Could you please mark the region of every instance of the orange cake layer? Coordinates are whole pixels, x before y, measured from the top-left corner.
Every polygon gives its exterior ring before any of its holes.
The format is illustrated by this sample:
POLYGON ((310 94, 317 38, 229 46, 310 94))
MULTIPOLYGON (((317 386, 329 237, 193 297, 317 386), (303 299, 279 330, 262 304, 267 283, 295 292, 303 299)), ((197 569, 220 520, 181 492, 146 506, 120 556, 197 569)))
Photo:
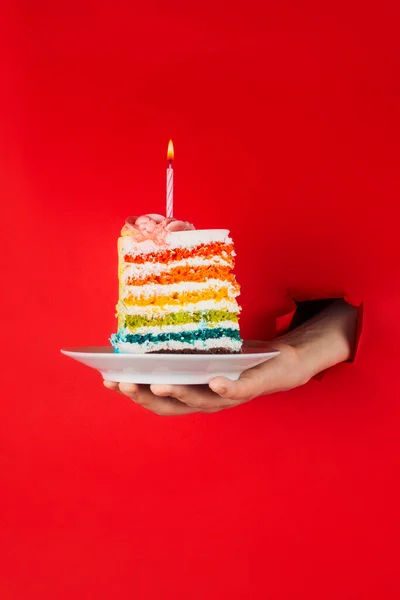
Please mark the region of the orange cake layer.
MULTIPOLYGON (((227 299, 228 300, 232 300, 232 293, 226 286, 218 289, 210 288, 200 291, 183 292, 179 293, 178 292, 168 295, 164 295, 145 297, 129 296, 123 300, 127 306, 146 306, 183 305, 191 303, 196 303, 202 301, 211 300, 218 301, 227 299)), ((239 292, 239 286, 237 283, 233 288, 237 295, 239 292)))
POLYGON ((126 285, 140 286, 153 283, 166 285, 168 284, 186 282, 203 282, 209 279, 218 279, 234 283, 235 279, 231 272, 231 268, 217 265, 206 265, 206 266, 194 268, 190 266, 185 266, 177 267, 168 272, 157 274, 151 274, 143 278, 128 277, 126 280, 126 285))
POLYGON ((230 257, 223 256, 224 260, 230 260, 233 269, 234 263, 233 256, 229 255, 233 252, 233 245, 222 242, 214 242, 209 244, 204 244, 190 248, 179 248, 163 250, 162 252, 135 255, 127 254, 124 255, 124 261, 128 263, 136 263, 141 264, 145 262, 150 262, 167 263, 176 260, 181 260, 192 257, 203 257, 208 258, 226 252, 230 257))

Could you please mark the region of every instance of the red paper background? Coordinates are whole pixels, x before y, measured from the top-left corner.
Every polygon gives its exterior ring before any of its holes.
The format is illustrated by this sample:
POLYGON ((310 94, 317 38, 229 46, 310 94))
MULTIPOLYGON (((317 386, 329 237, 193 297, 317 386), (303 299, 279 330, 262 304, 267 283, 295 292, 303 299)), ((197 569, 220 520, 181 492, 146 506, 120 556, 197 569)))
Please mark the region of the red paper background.
POLYGON ((0 122, 2 379, 0 412, 1 522, 0 593, 4 600, 83 598, 229 600, 260 599, 392 599, 400 597, 398 562, 399 517, 400 415, 398 368, 399 242, 398 230, 400 101, 398 15, 388 3, 292 1, 112 3, 9 0, 1 3, 1 75, 0 122), (103 389, 99 375, 59 355, 60 346, 105 343, 115 327, 114 310, 117 295, 116 238, 126 215, 163 211, 167 141, 171 136, 175 144, 176 215, 203 227, 229 227, 237 245, 245 337, 271 337, 276 312, 284 310, 286 290, 293 289, 306 298, 342 290, 365 303, 365 322, 357 363, 334 368, 321 380, 289 393, 261 398, 237 409, 210 416, 162 419, 103 389))

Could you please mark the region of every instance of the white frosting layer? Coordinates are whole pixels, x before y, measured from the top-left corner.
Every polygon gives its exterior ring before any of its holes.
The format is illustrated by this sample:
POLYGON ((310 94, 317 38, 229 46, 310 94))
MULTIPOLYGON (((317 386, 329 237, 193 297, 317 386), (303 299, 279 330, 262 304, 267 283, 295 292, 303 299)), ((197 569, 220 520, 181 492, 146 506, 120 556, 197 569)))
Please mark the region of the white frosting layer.
POLYGON ((237 313, 240 311, 240 307, 235 300, 230 300, 224 299, 219 301, 211 300, 205 300, 195 303, 190 303, 183 305, 164 305, 163 307, 150 305, 148 306, 132 306, 126 305, 122 302, 117 303, 117 313, 121 315, 130 314, 134 315, 155 316, 161 317, 170 313, 180 312, 184 310, 186 312, 191 312, 214 309, 215 310, 225 310, 237 313))
POLYGON ((225 259, 218 255, 209 258, 195 257, 176 261, 172 261, 168 263, 146 262, 142 264, 128 263, 123 263, 120 270, 120 280, 125 284, 128 278, 137 278, 142 279, 152 275, 158 275, 169 272, 173 269, 181 267, 207 267, 215 265, 218 266, 232 267, 231 261, 225 259))
POLYGON ((160 342, 156 343, 152 342, 147 342, 142 344, 119 343, 114 346, 122 353, 139 353, 141 354, 154 351, 167 350, 183 350, 187 349, 192 350, 209 350, 215 348, 222 348, 236 352, 240 351, 242 344, 240 341, 234 340, 228 337, 222 337, 218 339, 197 340, 193 343, 174 341, 160 342))
POLYGON ((209 279, 205 282, 184 282, 162 285, 164 284, 153 284, 153 283, 140 286, 126 285, 120 285, 120 298, 124 299, 130 296, 135 297, 145 297, 170 295, 175 293, 192 292, 199 292, 211 288, 218 290, 222 288, 227 288, 229 294, 233 297, 237 297, 239 293, 231 282, 218 279, 209 279))
POLYGON ((166 241, 165 245, 156 244, 153 240, 148 240, 141 242, 135 242, 133 237, 129 236, 120 237, 118 243, 119 251, 125 254, 142 254, 158 252, 166 249, 183 248, 191 248, 203 244, 208 244, 214 242, 223 242, 227 244, 231 244, 232 240, 229 236, 229 230, 219 229, 213 230, 195 230, 172 232, 167 235, 166 241))
MULTIPOLYGON (((186 331, 193 331, 199 329, 199 323, 187 323, 185 324, 177 325, 155 326, 143 326, 135 328, 128 327, 119 329, 119 332, 131 333, 143 335, 151 333, 151 334, 168 333, 174 332, 175 333, 186 331)), ((211 329, 216 327, 225 329, 228 328, 238 330, 239 326, 237 322, 228 320, 226 321, 222 321, 211 324, 206 324, 204 328, 211 329)))

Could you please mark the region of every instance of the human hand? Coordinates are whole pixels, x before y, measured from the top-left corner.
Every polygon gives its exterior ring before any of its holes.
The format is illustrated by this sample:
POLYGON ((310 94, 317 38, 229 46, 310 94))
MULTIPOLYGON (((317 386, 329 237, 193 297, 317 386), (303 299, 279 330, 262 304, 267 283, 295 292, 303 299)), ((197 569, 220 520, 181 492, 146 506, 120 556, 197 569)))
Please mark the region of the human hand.
POLYGON ((308 322, 273 342, 273 349, 281 351, 278 356, 258 366, 243 372, 238 380, 234 382, 223 377, 218 377, 212 380, 209 385, 199 386, 156 384, 150 386, 103 381, 106 388, 120 392, 133 400, 138 404, 159 415, 170 416, 184 415, 197 412, 211 413, 240 405, 258 396, 287 390, 303 385, 316 374, 329 367, 350 358, 354 340, 357 310, 343 301, 338 300, 308 322))
POLYGON ((162 384, 142 385, 104 381, 104 385, 108 389, 118 391, 130 398, 138 404, 159 415, 170 416, 184 415, 197 412, 210 413, 237 406, 260 395, 287 390, 307 382, 309 378, 297 350, 288 344, 277 342, 273 347, 281 352, 278 356, 258 366, 243 372, 238 381, 232 381, 223 377, 218 377, 212 380, 209 385, 174 385, 162 384))

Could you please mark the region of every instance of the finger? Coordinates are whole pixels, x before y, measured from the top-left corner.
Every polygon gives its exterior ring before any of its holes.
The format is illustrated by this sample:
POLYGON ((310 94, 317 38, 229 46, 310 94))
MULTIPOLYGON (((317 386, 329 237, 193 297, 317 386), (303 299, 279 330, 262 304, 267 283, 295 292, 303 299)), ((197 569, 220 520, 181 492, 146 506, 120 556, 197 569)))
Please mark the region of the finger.
POLYGON ((139 389, 139 385, 132 383, 121 382, 120 384, 119 382, 119 391, 123 394, 132 399, 135 399, 139 389))
POLYGON ((119 386, 120 391, 136 403, 156 414, 162 416, 175 416, 191 414, 198 411, 189 407, 175 399, 166 397, 161 398, 154 395, 148 386, 121 383, 119 386))
POLYGON ((241 402, 249 400, 263 393, 264 383, 264 379, 261 370, 256 367, 242 373, 240 377, 236 382, 224 377, 218 377, 212 380, 209 384, 210 388, 223 399, 230 398, 232 401, 241 402))
POLYGON ((189 407, 195 408, 204 412, 214 412, 231 405, 229 399, 223 399, 216 394, 205 385, 179 385, 153 384, 150 387, 153 394, 157 396, 168 396, 176 399, 189 407))
POLYGON ((119 386, 118 382, 109 381, 107 380, 103 380, 103 384, 107 389, 119 392, 119 386))

